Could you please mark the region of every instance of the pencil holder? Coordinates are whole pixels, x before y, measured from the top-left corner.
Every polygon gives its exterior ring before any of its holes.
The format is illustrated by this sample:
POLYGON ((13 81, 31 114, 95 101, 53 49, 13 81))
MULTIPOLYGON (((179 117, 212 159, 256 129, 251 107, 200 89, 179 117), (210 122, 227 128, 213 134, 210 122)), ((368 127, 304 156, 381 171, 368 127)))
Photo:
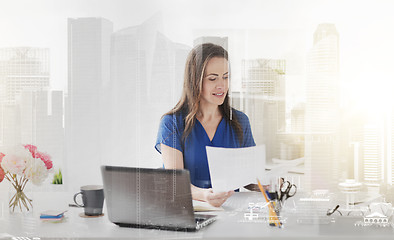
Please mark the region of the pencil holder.
POLYGON ((269 225, 272 226, 282 226, 280 214, 281 207, 279 202, 275 200, 271 200, 270 202, 269 200, 268 211, 269 225))

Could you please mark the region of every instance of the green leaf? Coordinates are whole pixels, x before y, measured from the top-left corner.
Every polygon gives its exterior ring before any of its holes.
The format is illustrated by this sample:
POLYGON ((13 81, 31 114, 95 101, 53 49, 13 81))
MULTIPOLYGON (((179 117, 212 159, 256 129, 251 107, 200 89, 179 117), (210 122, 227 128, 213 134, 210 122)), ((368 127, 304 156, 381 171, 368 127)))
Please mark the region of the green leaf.
POLYGON ((62 174, 60 168, 56 174, 55 173, 52 181, 52 184, 62 184, 62 174))

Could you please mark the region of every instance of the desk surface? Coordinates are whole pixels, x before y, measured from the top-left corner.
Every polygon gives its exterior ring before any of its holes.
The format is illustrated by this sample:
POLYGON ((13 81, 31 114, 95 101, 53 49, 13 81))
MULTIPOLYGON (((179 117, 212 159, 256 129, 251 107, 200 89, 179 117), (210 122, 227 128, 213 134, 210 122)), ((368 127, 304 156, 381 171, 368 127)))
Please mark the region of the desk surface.
POLYGON ((103 239, 147 238, 152 239, 181 239, 192 238, 215 239, 243 239, 247 238, 270 239, 334 239, 379 239, 393 239, 394 233, 394 228, 370 227, 357 227, 353 224, 362 218, 358 217, 335 217, 335 223, 323 224, 299 224, 295 216, 289 215, 283 228, 271 227, 265 222, 261 221, 250 222, 244 219, 244 214, 249 202, 259 202, 264 201, 260 193, 249 192, 235 193, 223 207, 226 211, 213 212, 219 216, 217 221, 197 232, 178 232, 159 230, 126 228, 122 228, 109 222, 107 216, 96 218, 83 218, 78 215, 84 211, 78 208, 69 208, 67 204, 72 202, 72 194, 59 193, 44 193, 33 196, 35 207, 33 213, 28 215, 9 214, 3 202, 3 211, 0 217, 0 237, 28 237, 32 239, 80 239, 87 238, 94 239, 98 238, 103 239), (50 209, 63 209, 67 209, 66 219, 61 223, 42 222, 39 218, 40 212, 50 209))

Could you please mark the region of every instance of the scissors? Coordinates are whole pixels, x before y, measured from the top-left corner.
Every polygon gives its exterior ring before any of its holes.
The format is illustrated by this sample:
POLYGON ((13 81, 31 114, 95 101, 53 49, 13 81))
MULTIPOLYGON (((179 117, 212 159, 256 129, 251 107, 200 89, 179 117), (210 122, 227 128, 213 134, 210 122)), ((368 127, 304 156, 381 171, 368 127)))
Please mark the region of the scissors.
POLYGON ((290 181, 284 181, 280 186, 280 194, 279 201, 282 202, 287 199, 294 196, 296 194, 297 190, 297 186, 294 184, 290 183, 290 181))

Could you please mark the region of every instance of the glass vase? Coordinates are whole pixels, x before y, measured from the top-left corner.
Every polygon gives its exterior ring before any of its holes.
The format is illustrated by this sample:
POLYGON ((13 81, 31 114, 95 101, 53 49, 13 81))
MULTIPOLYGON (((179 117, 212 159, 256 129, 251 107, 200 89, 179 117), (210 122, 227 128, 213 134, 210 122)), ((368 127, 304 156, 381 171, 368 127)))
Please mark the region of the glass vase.
POLYGON ((28 179, 27 179, 23 177, 18 180, 20 181, 13 181, 11 182, 11 186, 9 190, 9 200, 8 204, 10 213, 27 213, 32 212, 33 208, 33 201, 29 196, 30 191, 26 187, 28 183, 28 179))

